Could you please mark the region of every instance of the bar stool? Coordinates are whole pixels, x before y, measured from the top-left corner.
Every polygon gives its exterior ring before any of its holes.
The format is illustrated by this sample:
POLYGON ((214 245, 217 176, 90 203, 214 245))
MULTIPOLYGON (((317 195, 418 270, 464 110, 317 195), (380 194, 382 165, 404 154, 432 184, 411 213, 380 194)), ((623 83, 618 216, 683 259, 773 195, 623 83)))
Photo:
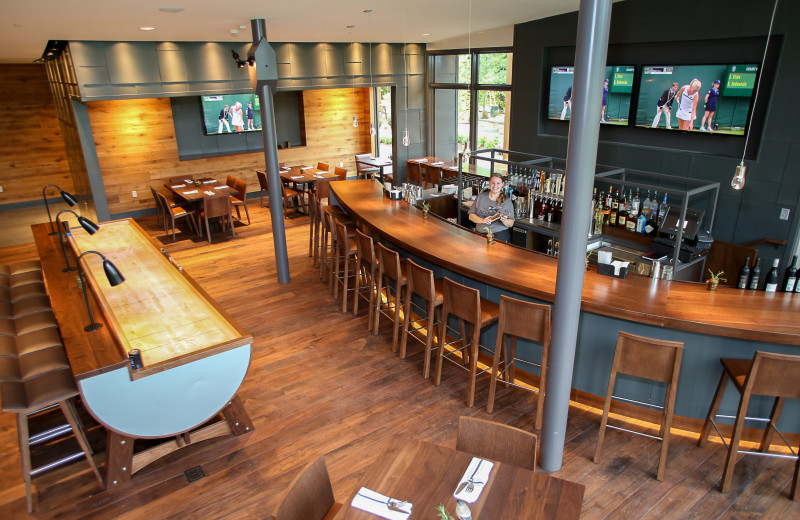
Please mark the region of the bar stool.
POLYGON ((354 267, 357 250, 357 242, 354 234, 351 230, 353 226, 352 221, 331 215, 336 231, 337 237, 335 253, 336 257, 334 275, 332 279, 334 287, 334 298, 338 300, 338 293, 339 285, 342 285, 342 313, 347 312, 348 293, 354 289, 356 283, 353 279, 353 287, 350 286, 350 279, 357 277, 357 272, 354 267))
POLYGON ((339 206, 323 204, 318 197, 317 203, 320 219, 320 240, 319 259, 320 277, 324 282, 329 281, 329 277, 333 267, 336 239, 336 235, 335 226, 332 227, 330 217, 348 218, 339 206))
POLYGON ((24 261, 8 264, 0 264, 0 276, 7 276, 5 277, 13 276, 30 272, 41 272, 42 270, 41 262, 38 260, 31 260, 29 261, 24 261))
POLYGON ((717 389, 702 430, 698 445, 704 446, 713 425, 728 450, 721 487, 721 491, 725 493, 729 492, 738 453, 796 459, 796 463, 791 491, 791 500, 797 500, 800 487, 800 459, 777 428, 777 424, 786 398, 800 399, 800 356, 779 354, 757 351, 752 360, 727 358, 720 358, 723 370, 717 389), (766 426, 758 452, 739 450, 745 420, 765 422, 766 426), (769 418, 757 418, 745 417, 752 394, 775 397, 775 401, 769 418), (739 406, 735 417, 717 414, 729 380, 733 382, 734 386, 740 394, 739 406), (774 429, 792 451, 793 456, 768 453, 774 429), (731 440, 728 445, 714 420, 719 417, 735 419, 731 440))
POLYGON ((8 300, 0 299, 0 317, 5 318, 17 318, 31 314, 51 310, 49 297, 45 295, 39 295, 19 300, 13 302, 8 300))
POLYGON ((0 285, 0 300, 8 301, 12 303, 28 298, 47 295, 44 283, 34 283, 12 288, 0 285))
POLYGON ((353 311, 354 316, 358 316, 359 299, 364 298, 368 303, 368 330, 372 331, 376 289, 376 279, 378 267, 378 262, 375 253, 373 239, 356 228, 355 232, 357 244, 357 248, 355 272, 356 272, 355 293, 353 311), (365 286, 369 293, 369 297, 365 296, 364 291, 365 286))
POLYGON ((443 359, 458 352, 462 352, 462 362, 469 362, 469 380, 466 401, 467 407, 472 407, 474 403, 476 385, 478 353, 481 347, 479 342, 481 330, 497 322, 499 315, 499 309, 498 305, 488 300, 481 298, 479 291, 453 281, 445 277, 443 287, 444 302, 439 327, 439 347, 437 353, 437 361, 435 381, 436 386, 440 384, 443 359), (452 313, 459 321, 459 339, 453 342, 446 343, 447 320, 452 313), (461 342, 461 346, 445 355, 445 346, 461 342), (471 325, 472 329, 471 339, 467 339, 467 324, 471 325))
POLYGON ((649 338, 619 331, 618 338, 608 386, 594 459, 595 464, 599 462, 605 435, 606 427, 624 431, 660 440, 662 443, 656 479, 662 481, 665 470, 674 406, 683 347, 683 342, 668 341, 649 338), (642 378, 667 383, 664 407, 626 399, 625 401, 663 410, 662 419, 659 436, 654 436, 607 424, 611 401, 612 399, 623 399, 613 395, 614 386, 618 372, 642 378))
POLYGON ((52 311, 46 311, 27 315, 17 318, 0 318, 0 336, 20 336, 43 329, 53 327, 57 327, 57 323, 52 311))
POLYGON ((330 196, 330 181, 326 179, 318 179, 315 191, 310 193, 309 199, 310 205, 310 214, 309 257, 313 254, 315 266, 319 266, 321 233, 320 227, 325 225, 324 211, 332 211, 344 215, 343 211, 337 206, 328 204, 330 196))
POLYGON ((517 362, 540 367, 540 373, 535 428, 541 430, 547 367, 551 335, 551 306, 519 300, 502 295, 500 303, 497 338, 495 346, 487 407, 487 412, 492 414, 498 377, 502 377, 505 383, 527 390, 530 388, 515 385, 515 371, 517 362), (540 364, 535 363, 516 357, 516 341, 518 337, 542 344, 542 355, 540 364), (503 370, 499 370, 501 356, 503 360, 503 370), (506 352, 508 339, 510 344, 506 352))
POLYGON ((403 324, 399 355, 401 359, 406 357, 407 341, 409 336, 417 338, 409 333, 426 329, 426 334, 423 371, 423 378, 429 378, 431 356, 437 323, 437 310, 441 311, 441 307, 443 303, 443 279, 434 279, 433 271, 420 266, 408 259, 407 268, 408 283, 406 294, 403 324), (412 306, 421 311, 425 311, 425 318, 418 318, 413 321, 411 320, 412 306), (425 309, 421 308, 412 302, 415 293, 425 301, 425 309), (420 321, 424 323, 417 326, 420 321))
POLYGON ((31 478, 45 471, 79 458, 85 456, 101 485, 103 481, 92 455, 92 451, 72 400, 79 394, 71 370, 67 368, 46 373, 23 381, 3 382, 0 386, 3 410, 17 414, 17 425, 24 478, 26 487, 28 511, 33 512, 32 488, 31 478), (45 466, 33 468, 31 460, 31 446, 42 443, 52 443, 53 439, 71 431, 74 435, 83 451, 68 455, 45 466), (29 417, 40 414, 58 405, 67 419, 69 426, 60 426, 31 436, 29 429, 29 417))
POLYGON ((44 282, 43 276, 41 271, 37 271, 33 270, 7 276, 0 276, 0 285, 12 289, 21 287, 30 284, 43 284, 44 282))
POLYGON ((378 242, 378 274, 376 288, 376 296, 374 316, 373 334, 377 335, 379 331, 379 323, 382 310, 382 298, 384 285, 386 289, 386 303, 384 310, 392 322, 392 351, 397 352, 398 348, 399 328, 401 327, 400 310, 403 303, 403 294, 407 283, 406 262, 401 262, 399 253, 378 242), (387 282, 394 282, 394 286, 387 282), (392 297, 392 288, 394 293, 392 297))

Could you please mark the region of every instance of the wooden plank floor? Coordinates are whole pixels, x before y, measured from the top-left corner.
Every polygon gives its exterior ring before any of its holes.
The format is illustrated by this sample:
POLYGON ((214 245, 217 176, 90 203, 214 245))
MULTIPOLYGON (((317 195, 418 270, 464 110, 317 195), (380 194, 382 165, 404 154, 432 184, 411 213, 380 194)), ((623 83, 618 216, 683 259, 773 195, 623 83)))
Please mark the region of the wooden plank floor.
MULTIPOLYGON (((83 461, 35 479, 35 518, 205 519, 266 518, 274 508, 276 498, 304 464, 325 453, 337 500, 344 501, 381 451, 381 446, 393 435, 410 436, 454 448, 458 416, 483 417, 532 430, 537 396, 514 389, 500 388, 494 414, 484 413, 489 381, 480 378, 475 408, 464 407, 465 373, 447 363, 441 387, 421 378, 421 346, 410 342, 410 356, 403 361, 391 352, 391 333, 386 321, 377 337, 367 333, 366 315, 342 314, 308 259, 308 220, 304 217, 286 221, 292 282, 287 285, 277 284, 268 211, 250 203, 252 226, 237 225, 237 239, 216 235, 214 245, 180 231, 177 243, 164 236, 153 216, 138 221, 255 339, 252 364, 239 394, 254 422, 256 431, 241 437, 198 443, 139 473, 130 486, 113 493, 103 492, 83 461), (190 484, 182 472, 199 465, 207 476, 190 484)), ((574 405, 570 412, 563 469, 555 475, 587 485, 582 519, 687 518, 800 518, 800 504, 788 500, 793 462, 745 456, 738 464, 731 494, 718 491, 725 453, 719 443, 698 449, 694 434, 674 434, 664 483, 654 480, 659 445, 656 441, 609 430, 602 464, 592 463, 600 411, 574 405)), ((0 414, 0 519, 26 518, 25 490, 21 475, 14 414, 0 414)), ((36 251, 31 244, 0 249, 2 261, 30 258, 36 251)), ((97 426, 89 434, 100 449, 106 440, 97 426)), ((421 518, 435 518, 432 510, 421 518)))

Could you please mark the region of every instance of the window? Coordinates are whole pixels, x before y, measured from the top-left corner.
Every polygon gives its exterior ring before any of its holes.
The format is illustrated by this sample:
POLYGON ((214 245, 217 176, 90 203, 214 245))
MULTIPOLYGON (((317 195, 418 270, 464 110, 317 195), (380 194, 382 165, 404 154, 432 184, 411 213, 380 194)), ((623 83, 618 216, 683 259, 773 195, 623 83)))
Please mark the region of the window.
POLYGON ((392 106, 391 87, 386 86, 375 87, 375 92, 377 103, 377 143, 377 156, 384 158, 392 158, 392 106))
POLYGON ((429 78, 434 78, 430 85, 432 109, 430 143, 433 155, 451 160, 469 144, 470 150, 489 148, 508 149, 508 116, 510 112, 511 76, 512 53, 505 50, 475 50, 470 53, 459 51, 429 55, 429 78))

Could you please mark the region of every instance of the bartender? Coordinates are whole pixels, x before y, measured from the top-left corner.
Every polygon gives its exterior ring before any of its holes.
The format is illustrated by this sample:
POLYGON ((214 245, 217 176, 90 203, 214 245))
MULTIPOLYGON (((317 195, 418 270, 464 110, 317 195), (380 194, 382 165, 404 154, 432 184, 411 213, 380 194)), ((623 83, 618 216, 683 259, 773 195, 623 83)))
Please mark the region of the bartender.
POLYGON ((479 194, 470 208, 468 214, 469 220, 475 224, 477 232, 486 234, 490 228, 496 239, 510 242, 511 235, 510 229, 514 224, 514 210, 512 202, 505 194, 503 177, 498 173, 492 173, 489 182, 489 190, 479 194))

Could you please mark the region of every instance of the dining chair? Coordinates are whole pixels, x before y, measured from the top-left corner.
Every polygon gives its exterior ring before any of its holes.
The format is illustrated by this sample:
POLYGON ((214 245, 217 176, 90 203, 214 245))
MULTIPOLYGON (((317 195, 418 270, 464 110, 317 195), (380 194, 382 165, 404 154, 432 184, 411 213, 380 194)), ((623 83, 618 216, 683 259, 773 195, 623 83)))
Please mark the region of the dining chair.
POLYGON ((347 180, 347 170, 343 168, 337 167, 335 167, 334 173, 338 176, 338 180, 343 181, 347 180))
POLYGON ((259 194, 260 200, 260 206, 265 208, 264 199, 264 194, 266 191, 267 197, 267 203, 269 203, 269 189, 268 180, 265 171, 257 171, 257 177, 259 182, 260 190, 259 194))
POLYGON ((800 399, 800 356, 756 351, 752 359, 720 358, 723 370, 697 445, 703 446, 707 441, 712 425, 722 438, 716 419, 722 417, 735 419, 729 444, 722 440, 728 451, 723 471, 721 490, 724 494, 730 491, 735 466, 737 462, 738 454, 746 454, 795 459, 793 479, 790 491, 790 498, 795 502, 800 496, 800 458, 786 439, 778 429, 778 422, 786 399, 800 399), (745 421, 761 422, 766 424, 758 451, 739 450, 745 421), (769 418, 746 417, 752 395, 768 396, 774 399, 769 418), (740 395, 736 415, 732 417, 728 415, 718 415, 719 408, 730 380, 740 395), (772 437, 776 430, 794 456, 780 453, 769 453, 772 437))
POLYGON ((251 223, 246 202, 247 186, 246 181, 237 179, 235 182, 234 190, 231 194, 231 203, 237 212, 237 219, 240 219, 240 207, 244 207, 248 221, 248 225, 251 223))
POLYGON ((407 183, 413 184, 421 186, 422 184, 421 168, 419 163, 415 161, 409 161, 407 164, 407 183))
POLYGON ((210 226, 210 220, 218 217, 221 221, 223 232, 227 224, 230 228, 232 236, 236 236, 232 218, 231 197, 229 194, 214 194, 216 195, 204 197, 203 202, 203 208, 198 217, 205 221, 208 242, 212 244, 210 226))
POLYGON ((272 516, 273 520, 321 520, 329 515, 333 515, 342 505, 336 503, 324 457, 323 456, 305 466, 289 485, 287 489, 280 498, 272 516))
POLYGON ((329 171, 329 165, 325 163, 319 162, 318 163, 316 169, 318 170, 325 171, 329 171))
POLYGON ((292 209, 299 214, 303 214, 300 210, 302 204, 300 200, 301 192, 292 188, 288 187, 286 182, 282 180, 281 184, 282 196, 284 203, 284 218, 288 217, 288 211, 292 209), (294 198, 294 205, 290 205, 290 201, 294 198))
POLYGON ((397 353, 400 328, 402 324, 400 313, 407 284, 406 262, 402 261, 398 252, 388 248, 382 244, 378 242, 378 273, 376 287, 376 296, 373 329, 373 334, 377 335, 379 331, 379 322, 383 309, 392 322, 392 351, 397 353), (382 305, 385 286, 386 305, 382 305))
POLYGON ((182 219, 188 221, 190 228, 199 234, 199 229, 196 220, 196 211, 193 209, 188 209, 178 205, 171 205, 164 195, 155 192, 162 209, 164 216, 164 228, 165 234, 169 233, 171 227, 173 242, 176 242, 176 229, 177 221, 182 219))
POLYGON ((487 407, 487 413, 492 413, 495 399, 496 389, 498 379, 525 390, 532 390, 528 387, 515 384, 517 363, 539 367, 540 371, 535 428, 540 430, 542 425, 544 399, 551 334, 551 305, 533 303, 501 295, 497 337, 495 346, 487 407), (518 337, 542 345, 542 354, 540 363, 518 358, 516 346, 518 337))
POLYGON ((375 300, 376 280, 378 266, 372 237, 364 233, 360 230, 356 228, 355 232, 357 244, 357 250, 355 271, 356 273, 355 290, 353 312, 354 316, 358 315, 359 300, 362 298, 368 303, 368 330, 372 331, 375 300), (368 291, 368 296, 365 295, 364 288, 368 291))
POLYGON ((407 270, 408 282, 399 355, 401 359, 406 357, 408 337, 420 339, 413 333, 425 329, 425 345, 423 369, 423 378, 429 378, 431 357, 438 323, 436 311, 440 311, 443 303, 443 279, 435 279, 433 271, 423 267, 410 260, 407 260, 407 270), (413 294, 419 295, 425 305, 424 309, 413 302, 413 294), (413 312, 415 307, 420 315, 413 312), (424 318, 420 317, 424 312, 424 318))
POLYGON ((236 178, 232 175, 228 174, 226 180, 226 184, 229 188, 233 189, 235 188, 236 178))
POLYGON ((508 425, 479 418, 466 416, 460 416, 456 444, 456 450, 468 453, 475 456, 500 462, 535 471, 537 451, 537 436, 530 432, 508 425))
POLYGON ((368 153, 354 155, 355 159, 357 174, 357 178, 362 178, 367 179, 372 175, 379 172, 381 170, 378 168, 369 166, 358 161, 365 159, 370 159, 373 157, 368 153))
POLYGON ((164 217, 163 208, 158 198, 158 194, 156 190, 151 186, 150 187, 151 192, 157 211, 158 225, 162 227, 162 220, 164 217))

